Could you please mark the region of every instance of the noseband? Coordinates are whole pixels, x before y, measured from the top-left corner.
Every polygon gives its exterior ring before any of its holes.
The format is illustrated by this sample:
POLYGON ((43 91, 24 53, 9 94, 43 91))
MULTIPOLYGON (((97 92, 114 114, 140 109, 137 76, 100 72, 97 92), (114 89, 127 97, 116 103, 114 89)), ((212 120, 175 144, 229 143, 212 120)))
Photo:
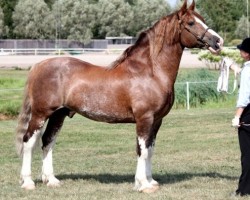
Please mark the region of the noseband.
MULTIPOLYGON (((183 24, 183 20, 180 19, 178 15, 177 15, 179 22, 180 26, 183 26, 184 28, 185 29, 189 32, 200 42, 206 46, 208 46, 207 42, 204 41, 205 34, 207 33, 210 28, 209 27, 205 29, 204 33, 200 36, 196 33, 190 29, 190 28, 183 24)), ((180 32, 181 34, 181 29, 180 32)))
POLYGON ((204 33, 200 36, 198 35, 186 26, 182 24, 180 24, 184 26, 184 28, 194 36, 195 36, 196 39, 204 44, 208 44, 203 40, 205 36, 205 35, 208 31, 210 28, 208 27, 209 28, 205 29, 204 33))

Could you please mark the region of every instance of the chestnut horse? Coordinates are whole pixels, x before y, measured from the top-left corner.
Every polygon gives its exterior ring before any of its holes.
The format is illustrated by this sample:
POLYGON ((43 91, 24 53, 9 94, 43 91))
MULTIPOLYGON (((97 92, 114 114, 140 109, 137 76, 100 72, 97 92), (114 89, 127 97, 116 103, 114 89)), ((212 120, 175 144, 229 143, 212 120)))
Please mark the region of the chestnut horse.
POLYGON ((41 136, 42 140, 43 159, 42 180, 49 186, 59 186, 60 182, 54 175, 52 163, 52 152, 58 133, 62 126, 66 116, 72 117, 76 113, 93 120, 110 123, 136 123, 137 152, 138 158, 135 179, 135 189, 144 192, 154 192, 160 185, 152 178, 151 165, 151 160, 157 133, 162 123, 163 117, 167 115, 174 103, 174 85, 184 48, 206 48, 215 54, 220 51, 224 40, 215 32, 206 26, 202 17, 194 11, 195 7, 195 1, 188 8, 186 0, 183 5, 178 11, 162 18, 146 31, 142 32, 134 45, 125 50, 121 57, 110 66, 106 68, 98 66, 70 57, 64 57, 48 59, 33 66, 29 74, 26 86, 24 100, 19 118, 16 137, 17 148, 23 160, 21 172, 22 189, 35 189, 35 184, 31 177, 31 169, 32 151, 41 136), (48 122, 44 133, 41 132, 47 120, 48 122))

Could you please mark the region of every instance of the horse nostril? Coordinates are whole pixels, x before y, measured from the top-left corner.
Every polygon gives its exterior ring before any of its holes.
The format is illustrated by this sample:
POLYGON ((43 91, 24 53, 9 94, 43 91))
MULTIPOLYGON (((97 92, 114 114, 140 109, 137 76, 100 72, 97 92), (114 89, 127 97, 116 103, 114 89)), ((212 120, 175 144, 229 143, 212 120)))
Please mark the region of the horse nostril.
POLYGON ((214 36, 213 35, 212 40, 218 43, 220 42, 220 38, 216 36, 214 36))

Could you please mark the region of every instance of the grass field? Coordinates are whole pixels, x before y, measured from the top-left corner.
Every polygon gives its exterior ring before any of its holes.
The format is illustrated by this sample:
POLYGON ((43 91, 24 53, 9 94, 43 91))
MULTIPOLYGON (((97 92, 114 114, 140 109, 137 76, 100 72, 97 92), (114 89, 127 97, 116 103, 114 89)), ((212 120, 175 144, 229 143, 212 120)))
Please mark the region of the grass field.
POLYGON ((0 120, 6 117, 7 116, 12 117, 18 114, 19 108, 21 104, 22 96, 23 92, 23 88, 25 84, 28 72, 27 70, 17 70, 1 69, 0 72, 0 120))
POLYGON ((85 199, 89 200, 96 199, 121 200, 153 199, 162 200, 221 200, 236 199, 229 194, 235 191, 240 173, 240 155, 236 131, 230 127, 231 118, 234 114, 234 108, 220 108, 215 109, 172 110, 165 119, 158 135, 155 152, 153 159, 153 171, 154 177, 161 185, 160 190, 153 194, 144 194, 133 191, 133 183, 136 164, 135 143, 135 128, 133 124, 124 124, 112 125, 90 121, 79 116, 67 120, 58 138, 54 154, 54 162, 55 174, 64 184, 59 188, 49 188, 41 183, 41 155, 36 151, 33 161, 33 176, 37 187, 35 191, 23 191, 19 184, 20 159, 16 156, 14 145, 14 131, 16 124, 15 120, 0 121, 0 199, 61 199, 85 199))

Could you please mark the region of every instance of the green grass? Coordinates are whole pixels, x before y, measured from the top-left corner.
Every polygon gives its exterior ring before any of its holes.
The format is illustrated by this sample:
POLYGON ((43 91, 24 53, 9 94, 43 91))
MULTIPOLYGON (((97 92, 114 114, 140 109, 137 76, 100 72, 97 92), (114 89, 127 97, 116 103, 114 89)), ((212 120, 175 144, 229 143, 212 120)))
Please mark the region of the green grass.
POLYGON ((1 69, 0 72, 0 114, 12 117, 17 115, 20 107, 23 93, 23 89, 25 84, 28 72, 27 70, 13 70, 1 69))
POLYGON ((172 110, 165 119, 157 138, 155 152, 153 159, 153 170, 154 178, 160 182, 161 186, 160 190, 153 194, 142 194, 132 190, 136 165, 135 142, 135 128, 133 124, 122 124, 112 125, 94 122, 79 116, 67 120, 58 138, 54 153, 54 166, 56 176, 64 182, 60 188, 49 188, 41 183, 41 155, 36 151, 33 161, 33 176, 37 187, 35 191, 23 191, 18 183, 21 163, 15 152, 13 142, 16 120, 0 121, 0 195, 0 199, 61 199, 106 199, 110 200, 114 199, 135 200, 139 199, 176 200, 219 200, 238 199, 234 197, 230 197, 230 193, 236 189, 240 170, 240 155, 236 131, 229 126, 234 113, 234 107, 222 107, 214 109, 209 108, 185 110, 172 110))

